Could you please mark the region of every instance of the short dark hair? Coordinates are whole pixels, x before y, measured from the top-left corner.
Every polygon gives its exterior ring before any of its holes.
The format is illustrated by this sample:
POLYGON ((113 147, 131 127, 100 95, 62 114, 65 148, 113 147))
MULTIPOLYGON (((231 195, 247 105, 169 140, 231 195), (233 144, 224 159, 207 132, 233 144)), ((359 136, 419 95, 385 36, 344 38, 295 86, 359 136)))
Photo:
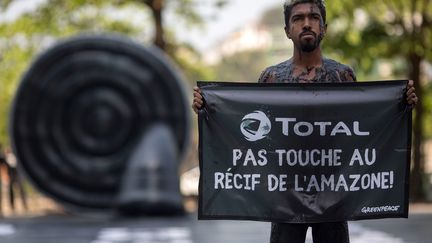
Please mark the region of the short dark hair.
POLYGON ((324 25, 326 22, 326 9, 324 0, 286 0, 284 4, 284 9, 285 25, 288 26, 289 26, 290 19, 292 11, 292 10, 297 4, 306 3, 312 3, 317 5, 320 11, 323 21, 324 25))

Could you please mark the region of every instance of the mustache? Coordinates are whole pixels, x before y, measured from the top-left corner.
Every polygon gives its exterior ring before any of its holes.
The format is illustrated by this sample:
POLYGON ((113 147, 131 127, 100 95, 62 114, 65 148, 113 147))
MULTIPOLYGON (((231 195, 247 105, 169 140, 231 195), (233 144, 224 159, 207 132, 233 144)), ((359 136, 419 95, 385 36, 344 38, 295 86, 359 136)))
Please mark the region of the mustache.
POLYGON ((317 37, 317 34, 316 33, 312 31, 306 30, 307 31, 303 31, 300 35, 300 37, 303 37, 305 35, 314 35, 312 36, 317 37))

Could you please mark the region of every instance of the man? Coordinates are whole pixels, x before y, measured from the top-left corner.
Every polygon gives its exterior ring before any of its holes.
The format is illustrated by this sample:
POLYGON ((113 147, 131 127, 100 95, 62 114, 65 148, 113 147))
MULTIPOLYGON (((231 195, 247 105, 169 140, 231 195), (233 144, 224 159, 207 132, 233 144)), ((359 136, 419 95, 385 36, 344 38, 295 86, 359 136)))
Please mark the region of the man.
MULTIPOLYGON (((271 67, 266 68, 259 78, 259 82, 268 83, 306 83, 317 82, 321 83, 326 82, 353 82, 357 80, 352 69, 347 66, 330 59, 323 57, 321 50, 320 44, 326 33, 327 26, 326 21, 326 10, 323 0, 289 0, 284 4, 285 26, 285 32, 288 38, 293 42, 294 48, 293 57, 286 61, 271 67)), ((308 227, 312 227, 312 231, 314 243, 345 243, 349 242, 349 236, 347 222, 330 222, 332 223, 302 224, 272 223, 270 243, 304 243, 308 227)), ((194 98, 192 107, 196 114, 203 104, 203 100, 199 88, 194 87, 194 98)), ((407 103, 413 107, 418 101, 414 91, 413 82, 409 81, 407 89, 407 103)))
POLYGON ((5 150, 5 158, 8 171, 9 179, 9 199, 10 205, 12 210, 15 210, 15 197, 14 188, 18 187, 17 190, 18 188, 20 194, 24 209, 27 210, 27 200, 26 195, 21 177, 17 169, 17 160, 10 147, 6 147, 5 150))
POLYGON ((287 1, 284 6, 285 24, 285 32, 288 38, 291 39, 294 45, 294 52, 292 58, 284 62, 266 69, 260 77, 259 82, 270 83, 274 82, 281 83, 339 82, 352 82, 356 80, 355 74, 350 67, 341 64, 329 59, 324 58, 321 53, 320 42, 324 37, 327 29, 326 20, 326 12, 324 3, 321 1, 310 1, 295 0, 291 1, 287 1))

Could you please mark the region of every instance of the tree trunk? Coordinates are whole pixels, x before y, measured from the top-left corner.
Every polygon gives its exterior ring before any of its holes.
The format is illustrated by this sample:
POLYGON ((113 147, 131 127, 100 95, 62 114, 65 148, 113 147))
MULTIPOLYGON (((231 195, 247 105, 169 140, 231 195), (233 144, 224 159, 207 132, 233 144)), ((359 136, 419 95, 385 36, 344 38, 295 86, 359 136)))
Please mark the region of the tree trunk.
POLYGON ((411 181, 410 192, 412 201, 421 201, 425 199, 425 193, 423 180, 424 176, 424 156, 422 148, 423 138, 423 113, 424 113, 422 96, 423 98, 423 90, 422 86, 420 82, 421 70, 421 57, 416 54, 411 54, 408 58, 411 66, 410 77, 414 82, 414 85, 419 101, 415 109, 415 117, 413 127, 413 158, 413 164, 411 174, 411 181))
POLYGON ((164 5, 164 0, 155 0, 151 1, 151 8, 154 20, 155 28, 154 44, 164 51, 166 50, 166 43, 164 37, 163 18, 162 13, 164 5))

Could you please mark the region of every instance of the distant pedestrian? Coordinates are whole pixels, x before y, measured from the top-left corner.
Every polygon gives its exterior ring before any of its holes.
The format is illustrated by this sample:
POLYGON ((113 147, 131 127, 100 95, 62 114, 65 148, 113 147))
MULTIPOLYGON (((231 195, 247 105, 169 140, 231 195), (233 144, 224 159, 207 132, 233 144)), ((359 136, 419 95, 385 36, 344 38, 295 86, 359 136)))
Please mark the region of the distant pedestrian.
POLYGON ((17 169, 17 160, 10 147, 7 147, 4 152, 6 165, 8 170, 9 180, 8 186, 9 198, 10 206, 12 210, 15 210, 15 195, 16 195, 14 191, 17 190, 19 191, 23 206, 26 211, 28 209, 27 205, 27 201, 26 194, 24 188, 22 179, 17 169))
POLYGON ((3 215, 3 209, 2 205, 3 197, 3 189, 2 191, 3 185, 3 171, 6 170, 7 172, 8 165, 7 167, 6 159, 3 148, 3 147, 0 143, 0 216, 3 215))

